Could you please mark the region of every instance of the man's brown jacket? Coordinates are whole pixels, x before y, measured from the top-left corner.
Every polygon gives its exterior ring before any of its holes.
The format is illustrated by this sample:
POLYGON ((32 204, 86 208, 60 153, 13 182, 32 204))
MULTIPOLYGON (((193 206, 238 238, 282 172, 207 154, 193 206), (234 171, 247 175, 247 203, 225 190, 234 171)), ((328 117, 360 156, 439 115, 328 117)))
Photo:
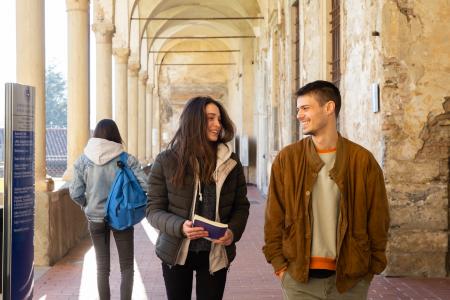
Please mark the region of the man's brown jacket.
MULTIPOLYGON (((337 237, 336 282, 337 290, 342 293, 354 286, 358 281, 364 278, 368 279, 384 270, 387 263, 385 253, 389 224, 389 210, 382 170, 371 153, 362 147, 340 136, 337 145, 335 164, 329 175, 336 183, 340 191, 340 195, 337 237)), ((272 264, 275 272, 287 266, 287 271, 296 281, 307 283, 311 252, 312 224, 311 193, 318 174, 323 164, 316 151, 311 137, 307 137, 281 150, 275 159, 272 166, 265 218, 265 243, 263 250, 268 262, 272 264)))

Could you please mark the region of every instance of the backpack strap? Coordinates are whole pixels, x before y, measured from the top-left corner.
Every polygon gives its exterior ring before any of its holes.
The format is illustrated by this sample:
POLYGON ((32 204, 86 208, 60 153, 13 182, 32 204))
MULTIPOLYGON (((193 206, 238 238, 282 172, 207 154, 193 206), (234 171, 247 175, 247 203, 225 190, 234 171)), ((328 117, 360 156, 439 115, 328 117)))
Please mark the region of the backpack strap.
MULTIPOLYGON (((123 165, 123 167, 128 167, 127 164, 128 157, 128 153, 124 151, 124 152, 121 153, 119 157, 119 161, 118 162, 120 161, 123 165)), ((119 163, 118 166, 120 167, 119 163)))

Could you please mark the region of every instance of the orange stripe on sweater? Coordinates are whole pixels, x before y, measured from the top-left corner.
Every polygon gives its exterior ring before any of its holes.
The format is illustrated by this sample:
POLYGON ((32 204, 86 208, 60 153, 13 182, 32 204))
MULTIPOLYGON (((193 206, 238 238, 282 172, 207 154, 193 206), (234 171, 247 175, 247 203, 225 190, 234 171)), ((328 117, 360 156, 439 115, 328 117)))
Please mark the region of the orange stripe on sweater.
POLYGON ((332 148, 330 149, 326 149, 322 150, 318 149, 317 150, 318 153, 323 154, 329 153, 336 152, 336 148, 332 148))
POLYGON ((319 269, 336 270, 336 260, 334 259, 322 257, 311 257, 310 265, 310 269, 319 269))

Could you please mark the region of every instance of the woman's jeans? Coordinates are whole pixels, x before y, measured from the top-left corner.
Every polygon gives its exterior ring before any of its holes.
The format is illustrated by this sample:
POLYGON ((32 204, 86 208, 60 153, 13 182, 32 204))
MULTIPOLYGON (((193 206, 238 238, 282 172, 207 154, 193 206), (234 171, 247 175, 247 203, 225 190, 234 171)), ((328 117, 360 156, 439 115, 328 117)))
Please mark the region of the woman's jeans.
POLYGON ((110 294, 109 278, 110 272, 110 231, 112 230, 118 252, 121 275, 120 296, 120 300, 127 300, 131 299, 133 286, 134 266, 134 228, 132 227, 125 230, 119 231, 112 229, 105 223, 104 222, 100 223, 89 222, 89 230, 94 247, 96 256, 97 270, 97 282, 99 294, 101 300, 110 300, 110 294))
POLYGON ((212 274, 209 271, 209 252, 205 251, 195 252, 189 251, 185 264, 186 265, 177 265, 171 267, 164 263, 162 263, 162 268, 168 300, 190 300, 192 291, 193 273, 195 270, 196 274, 196 300, 220 300, 223 296, 228 268, 222 269, 212 274))

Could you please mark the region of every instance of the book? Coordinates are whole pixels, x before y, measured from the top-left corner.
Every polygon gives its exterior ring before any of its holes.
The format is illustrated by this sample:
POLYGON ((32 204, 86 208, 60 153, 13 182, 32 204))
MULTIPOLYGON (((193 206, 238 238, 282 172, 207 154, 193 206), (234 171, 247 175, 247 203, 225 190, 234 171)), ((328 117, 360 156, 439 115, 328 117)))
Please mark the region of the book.
POLYGON ((210 240, 213 239, 218 239, 224 236, 228 227, 228 225, 223 223, 213 221, 203 217, 196 214, 195 213, 193 220, 193 226, 196 227, 202 227, 207 231, 209 235, 206 239, 210 240))

